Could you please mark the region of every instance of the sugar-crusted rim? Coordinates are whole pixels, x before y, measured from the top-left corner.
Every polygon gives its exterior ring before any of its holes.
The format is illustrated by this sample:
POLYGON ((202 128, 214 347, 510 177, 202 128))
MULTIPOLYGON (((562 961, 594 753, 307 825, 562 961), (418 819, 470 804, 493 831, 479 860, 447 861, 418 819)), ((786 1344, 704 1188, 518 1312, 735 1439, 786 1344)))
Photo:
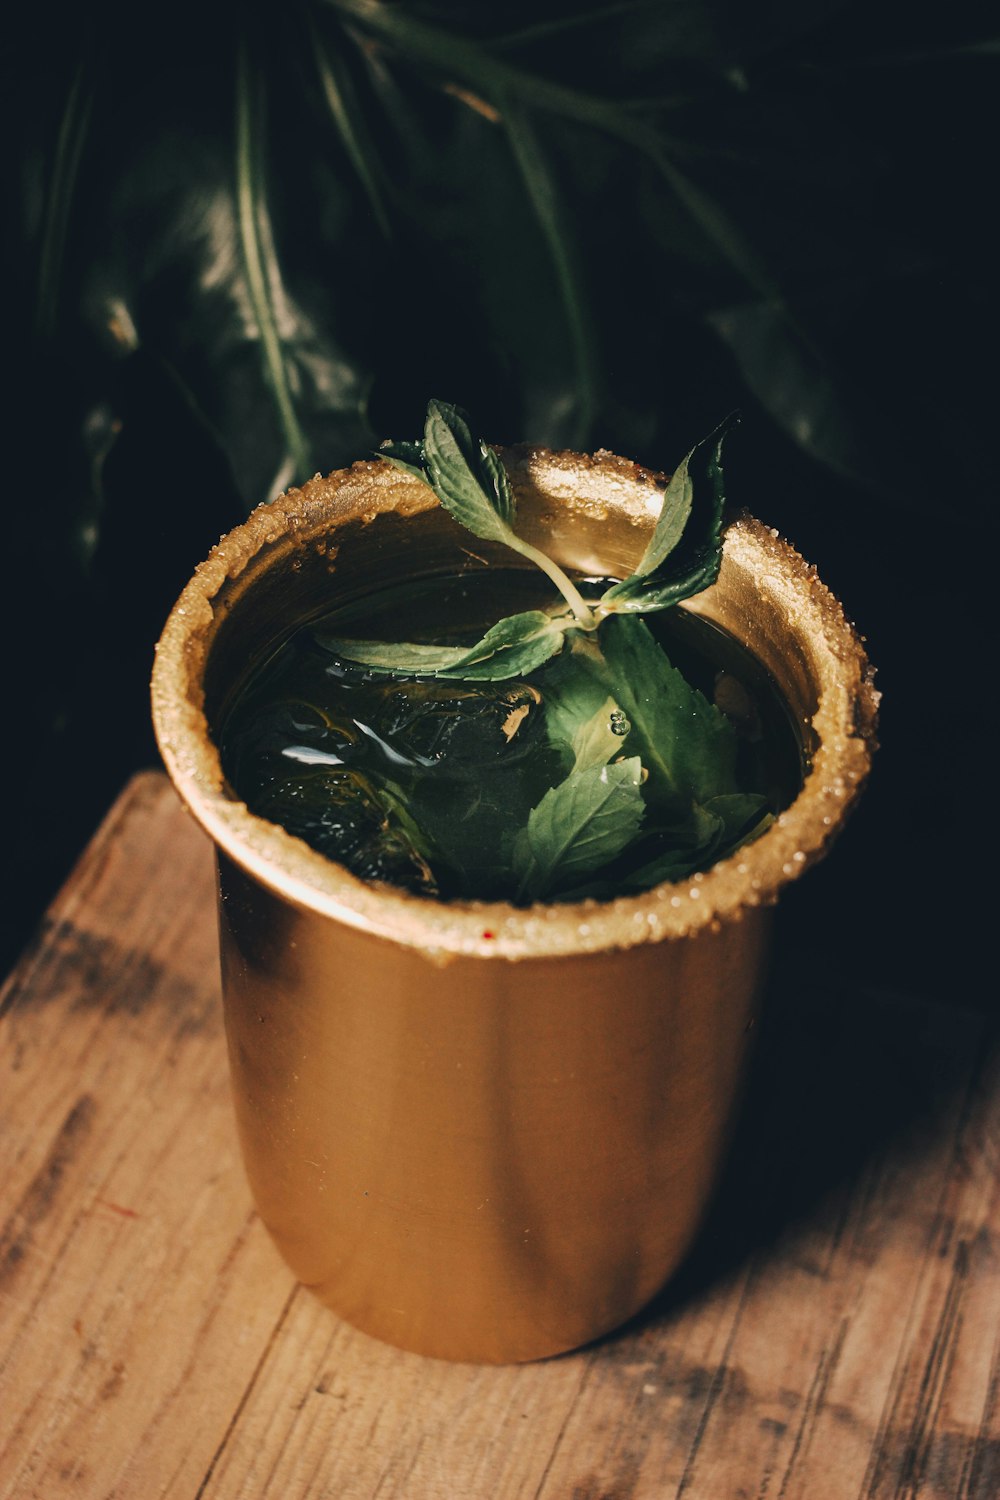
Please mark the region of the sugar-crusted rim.
MULTIPOLYGON (((427 508, 427 487, 375 461, 315 479, 258 510, 219 542, 180 595, 157 645, 152 687, 154 725, 166 769, 185 804, 216 844, 259 882, 299 906, 443 959, 460 954, 513 959, 602 951, 687 936, 740 918, 748 909, 775 901, 781 889, 822 857, 856 801, 871 766, 878 697, 862 642, 833 595, 792 547, 756 520, 743 516, 727 527, 719 589, 738 577, 769 596, 788 622, 817 691, 818 708, 810 724, 815 743, 809 772, 798 796, 761 837, 703 873, 607 902, 550 903, 521 908, 505 902, 441 901, 362 881, 277 826, 252 814, 227 785, 202 707, 201 673, 212 643, 218 594, 267 546, 315 528, 317 505, 346 518, 391 509, 404 514, 427 508)), ((577 480, 586 490, 605 483, 615 492, 614 501, 639 514, 647 506, 649 475, 606 452, 590 456, 521 449, 516 460, 538 487, 562 498, 577 480)))

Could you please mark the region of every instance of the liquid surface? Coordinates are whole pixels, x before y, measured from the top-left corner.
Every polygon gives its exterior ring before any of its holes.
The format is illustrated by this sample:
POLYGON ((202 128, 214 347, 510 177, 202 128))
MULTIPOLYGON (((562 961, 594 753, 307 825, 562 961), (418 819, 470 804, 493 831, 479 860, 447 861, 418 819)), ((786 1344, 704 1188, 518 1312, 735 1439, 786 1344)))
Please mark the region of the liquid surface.
MULTIPOLYGON (((364 879, 386 881, 432 897, 525 900, 525 883, 517 877, 514 844, 542 797, 567 774, 566 747, 554 739, 546 720, 546 704, 565 682, 569 661, 558 656, 522 679, 494 682, 401 678, 377 674, 338 658, 324 642, 333 636, 392 641, 469 644, 505 614, 551 606, 551 591, 533 572, 495 570, 394 589, 300 627, 245 684, 226 715, 219 740, 223 766, 231 785, 254 813, 275 822, 364 879)), ((646 622, 676 668, 727 716, 736 738, 734 791, 759 796, 766 819, 750 818, 752 834, 795 797, 803 776, 802 752, 783 701, 765 672, 728 633, 676 607, 650 616, 646 622)), ((565 899, 644 888, 635 872, 662 867, 671 835, 654 830, 652 816, 635 844, 583 880, 568 877, 546 896, 565 899)), ((630 755, 628 719, 609 716, 610 733, 621 736, 622 756, 630 755)), ((721 857, 703 858, 692 843, 690 870, 721 857)))

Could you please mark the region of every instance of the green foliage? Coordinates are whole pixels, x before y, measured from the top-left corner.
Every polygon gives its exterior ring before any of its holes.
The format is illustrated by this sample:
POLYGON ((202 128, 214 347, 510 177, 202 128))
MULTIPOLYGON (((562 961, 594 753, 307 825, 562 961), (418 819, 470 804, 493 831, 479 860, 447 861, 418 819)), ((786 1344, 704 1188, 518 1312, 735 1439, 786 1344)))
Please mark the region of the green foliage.
MULTIPOLYGON (((825 463, 908 500, 906 476, 886 468, 870 401, 885 379, 869 367, 858 327, 874 287, 897 286, 915 313, 956 253, 977 264, 974 236, 960 249, 946 227, 959 202, 974 216, 975 162, 944 151, 925 100, 947 96, 951 134, 969 142, 997 41, 974 4, 959 4, 932 25, 828 0, 741 15, 716 0, 666 7, 642 3, 467 8, 405 0, 303 0, 299 5, 207 10, 196 35, 180 26, 142 48, 142 17, 98 0, 51 33, 42 16, 21 18, 20 75, 9 91, 25 153, 18 280, 45 361, 69 354, 84 404, 116 399, 115 365, 140 348, 176 372, 190 398, 189 420, 220 447, 247 508, 291 481, 359 456, 387 429, 404 428, 427 385, 465 389, 493 433, 576 447, 599 441, 663 464, 679 432, 702 421, 705 404, 744 404, 749 393, 787 436, 825 463)), ((922 389, 901 349, 899 411, 922 389)))
POLYGON ((599 876, 601 892, 615 890, 606 870, 636 842, 649 809, 659 839, 654 858, 627 867, 628 887, 682 877, 730 851, 742 838, 767 826, 766 800, 737 790, 736 736, 728 719, 683 678, 638 615, 699 592, 717 578, 721 557, 724 496, 721 448, 728 422, 687 454, 664 489, 659 517, 634 573, 588 604, 555 561, 517 536, 515 499, 498 456, 483 442, 473 437, 464 411, 435 399, 428 404, 423 443, 388 443, 389 459, 429 483, 448 512, 471 532, 529 557, 552 579, 571 608, 517 613, 496 623, 472 647, 352 640, 316 633, 320 646, 376 675, 500 682, 523 676, 562 651, 567 662, 545 693, 546 729, 551 742, 569 762, 565 776, 546 790, 511 843, 492 852, 499 867, 508 852, 518 899, 543 899, 578 889, 580 881, 599 876), (678 552, 684 558, 679 568, 669 566, 678 552))

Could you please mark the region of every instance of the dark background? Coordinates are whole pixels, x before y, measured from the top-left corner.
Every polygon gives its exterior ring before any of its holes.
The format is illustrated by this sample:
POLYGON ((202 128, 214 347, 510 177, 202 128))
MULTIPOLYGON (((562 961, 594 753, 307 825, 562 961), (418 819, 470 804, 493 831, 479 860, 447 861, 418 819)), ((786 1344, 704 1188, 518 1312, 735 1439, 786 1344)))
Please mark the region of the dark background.
POLYGON ((4 568, 6 861, 3 958, 7 964, 131 769, 156 763, 146 696, 153 644, 174 597, 219 534, 293 481, 367 455, 383 436, 416 437, 429 395, 463 403, 488 439, 613 450, 666 469, 734 407, 744 416, 727 454, 730 497, 784 532, 817 567, 866 636, 884 694, 880 752, 868 795, 833 856, 782 903, 790 950, 899 994, 987 1005, 988 905, 976 860, 993 856, 994 674, 986 642, 994 566, 997 253, 995 226, 999 30, 994 7, 962 1, 931 9, 818 0, 467 4, 304 0, 267 6, 33 8, 10 27, 5 48, 8 393, 4 568))

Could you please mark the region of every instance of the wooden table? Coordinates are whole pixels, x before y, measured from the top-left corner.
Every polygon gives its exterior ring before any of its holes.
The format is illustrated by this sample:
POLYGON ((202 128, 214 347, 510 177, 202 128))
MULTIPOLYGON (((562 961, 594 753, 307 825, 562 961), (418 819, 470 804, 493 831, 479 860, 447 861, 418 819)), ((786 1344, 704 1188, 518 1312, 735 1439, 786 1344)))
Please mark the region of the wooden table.
POLYGON ((735 1156, 700 1244, 676 1282, 636 1324, 586 1351, 531 1366, 484 1368, 426 1360, 385 1347, 343 1325, 291 1281, 249 1204, 231 1122, 218 990, 211 852, 158 773, 133 780, 94 839, 4 993, 0 1043, 0 1496, 240 1500, 452 1500, 729 1500, 994 1499, 1000 1494, 1000 1205, 1000 1111, 996 1037, 982 1016, 897 1002, 827 973, 801 980, 802 961, 778 969, 735 1156))

